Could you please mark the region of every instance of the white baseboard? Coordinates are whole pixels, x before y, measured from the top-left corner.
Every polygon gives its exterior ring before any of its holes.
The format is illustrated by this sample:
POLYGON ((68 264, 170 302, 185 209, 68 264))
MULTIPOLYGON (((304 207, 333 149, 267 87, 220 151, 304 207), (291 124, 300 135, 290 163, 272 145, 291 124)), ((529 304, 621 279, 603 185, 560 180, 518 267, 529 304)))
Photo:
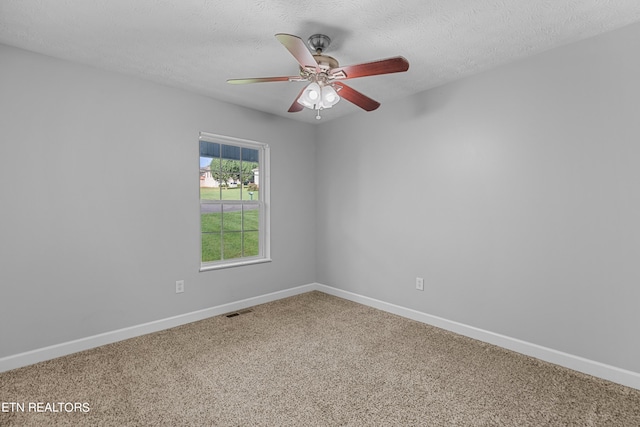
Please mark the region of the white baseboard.
POLYGON ((317 283, 313 287, 319 291, 378 309, 423 323, 427 324, 488 343, 529 356, 580 372, 640 390, 640 373, 633 372, 552 349, 474 327, 393 304, 317 283))
POLYGON ((6 371, 97 347, 119 341, 159 331, 265 303, 316 290, 335 296, 456 333, 580 372, 640 390, 640 374, 513 338, 407 308, 318 283, 310 284, 246 299, 184 314, 71 341, 5 357, 0 358, 0 372, 6 371))
POLYGON ((219 315, 240 310, 249 307, 285 298, 317 289, 316 284, 310 284, 246 299, 159 320, 83 338, 9 356, 0 358, 0 372, 6 371, 82 351, 123 340, 159 331, 219 315))

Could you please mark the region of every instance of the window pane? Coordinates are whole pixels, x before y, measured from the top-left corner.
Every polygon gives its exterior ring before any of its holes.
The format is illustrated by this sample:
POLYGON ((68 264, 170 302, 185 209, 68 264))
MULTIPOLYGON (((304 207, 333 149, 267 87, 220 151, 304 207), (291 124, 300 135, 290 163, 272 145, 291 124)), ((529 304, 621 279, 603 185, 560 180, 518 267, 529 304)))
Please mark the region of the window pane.
POLYGON ((240 167, 241 148, 236 146, 226 145, 221 145, 221 156, 219 168, 218 181, 223 190, 221 195, 223 200, 240 200, 240 178, 241 174, 240 167))
POLYGON ((232 160, 240 160, 241 150, 241 148, 237 146, 229 145, 223 145, 221 146, 222 152, 221 156, 223 159, 232 160))
POLYGON ((239 193, 240 191, 238 187, 232 182, 228 182, 225 184, 221 184, 223 185, 221 193, 221 199, 224 200, 239 200, 240 195, 239 193))
POLYGON ((259 231, 251 231, 243 233, 244 241, 244 256, 255 256, 259 255, 259 231))
POLYGON ((199 141, 200 157, 220 158, 220 144, 218 143, 200 140, 202 141, 199 141))
POLYGON ((224 259, 229 259, 242 257, 242 232, 223 232, 223 253, 224 259))
POLYGON ((243 200, 259 200, 259 190, 256 184, 252 183, 249 183, 244 189, 243 196, 242 194, 243 200))
POLYGON ((217 158, 200 157, 200 196, 201 200, 221 200, 220 176, 221 160, 217 158))
POLYGON ((241 157, 244 163, 245 162, 251 162, 256 164, 256 167, 259 161, 259 152, 257 149, 251 148, 243 147, 241 153, 241 157))
POLYGON ((241 173, 240 180, 242 183, 242 195, 241 193, 242 200, 258 200, 257 186, 256 179, 259 173, 259 151, 255 149, 243 147, 241 150, 241 173))
POLYGON ((220 232, 221 228, 221 214, 220 212, 221 206, 217 204, 209 204, 201 203, 201 232, 220 232))
POLYGON ((243 224, 243 231, 254 231, 259 230, 259 207, 256 205, 244 205, 243 224))
POLYGON ((223 204, 222 221, 223 231, 242 231, 242 204, 223 204))
POLYGON ((219 233, 202 233, 202 262, 217 261, 221 259, 221 237, 219 233))

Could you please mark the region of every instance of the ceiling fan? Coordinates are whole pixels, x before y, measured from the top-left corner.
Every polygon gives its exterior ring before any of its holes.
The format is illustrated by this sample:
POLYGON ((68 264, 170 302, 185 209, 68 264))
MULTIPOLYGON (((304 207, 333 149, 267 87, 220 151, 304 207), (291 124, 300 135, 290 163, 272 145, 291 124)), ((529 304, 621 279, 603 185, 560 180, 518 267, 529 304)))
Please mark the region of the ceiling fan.
POLYGON ((329 37, 323 34, 315 34, 309 37, 308 45, 315 54, 312 54, 301 38, 294 35, 280 33, 275 36, 294 57, 300 66, 299 75, 292 76, 234 79, 226 80, 230 84, 241 84, 288 81, 292 82, 305 81, 310 82, 300 92, 287 112, 300 112, 304 107, 317 111, 316 119, 321 119, 320 111, 326 108, 330 108, 343 98, 367 111, 374 111, 381 104, 347 85, 343 81, 348 79, 408 71, 409 62, 402 56, 342 67, 338 63, 333 57, 323 54, 324 50, 328 47, 331 41, 329 37))

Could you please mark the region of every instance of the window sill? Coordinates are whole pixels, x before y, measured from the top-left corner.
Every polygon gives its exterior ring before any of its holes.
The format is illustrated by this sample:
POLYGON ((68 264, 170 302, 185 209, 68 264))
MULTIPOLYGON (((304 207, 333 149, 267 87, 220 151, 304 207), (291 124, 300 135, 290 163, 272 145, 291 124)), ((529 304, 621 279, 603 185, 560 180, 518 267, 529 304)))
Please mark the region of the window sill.
POLYGON ((236 267, 249 265, 272 262, 271 258, 261 258, 259 259, 243 260, 235 262, 228 262, 217 264, 205 265, 201 265, 199 272, 236 267))

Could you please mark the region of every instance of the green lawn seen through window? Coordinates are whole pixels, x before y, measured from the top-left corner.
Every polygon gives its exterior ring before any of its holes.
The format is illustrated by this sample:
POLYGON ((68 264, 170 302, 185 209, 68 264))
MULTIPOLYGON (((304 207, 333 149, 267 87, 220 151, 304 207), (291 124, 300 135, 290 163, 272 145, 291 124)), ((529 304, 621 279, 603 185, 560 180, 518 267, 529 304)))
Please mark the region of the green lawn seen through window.
POLYGON ((201 213, 202 249, 202 262, 216 261, 226 259, 255 256, 259 255, 259 209, 255 208, 228 212, 201 213))
POLYGON ((220 187, 200 187, 200 200, 259 200, 259 194, 257 190, 251 191, 246 187, 218 188, 220 187))

